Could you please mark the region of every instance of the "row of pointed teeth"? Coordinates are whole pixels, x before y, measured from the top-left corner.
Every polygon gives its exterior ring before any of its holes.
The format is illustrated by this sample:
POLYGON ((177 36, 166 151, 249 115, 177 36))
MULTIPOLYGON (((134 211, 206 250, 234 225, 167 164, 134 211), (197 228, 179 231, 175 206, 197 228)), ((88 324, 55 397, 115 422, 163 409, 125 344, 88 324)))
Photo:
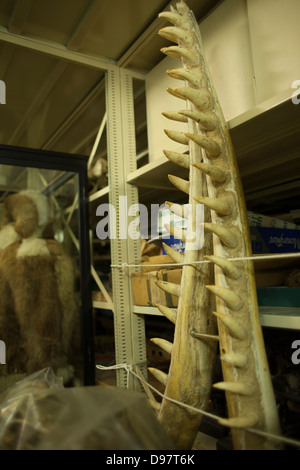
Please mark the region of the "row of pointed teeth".
POLYGON ((185 145, 189 145, 189 138, 193 141, 203 149, 207 152, 208 158, 215 158, 221 155, 222 149, 218 142, 208 137, 202 135, 196 134, 185 133, 178 131, 165 129, 164 131, 167 136, 172 140, 178 143, 185 145))
MULTIPOLYGON (((214 315, 222 321, 229 331, 232 337, 233 337, 240 340, 245 340, 247 337, 247 332, 243 326, 236 320, 229 315, 221 314, 223 313, 213 312, 214 315)), ((191 333, 193 337, 201 339, 201 334, 194 331, 191 333)))
POLYGON ((180 285, 178 284, 173 283, 165 281, 161 281, 160 280, 156 281, 157 286, 169 294, 174 295, 179 297, 180 295, 180 285))
MULTIPOLYGON (((216 166, 212 164, 198 163, 191 164, 200 170, 214 181, 217 183, 222 183, 226 180, 227 174, 223 170, 216 166)), ((170 150, 164 150, 163 152, 168 159, 179 166, 189 169, 190 167, 190 158, 188 154, 177 152, 170 150)), ((167 134, 173 131, 165 131, 167 134)))
POLYGON ((212 131, 216 128, 217 124, 217 122, 215 118, 207 114, 197 110, 183 110, 178 113, 179 115, 183 115, 185 118, 189 118, 195 121, 199 124, 201 128, 207 131, 212 131))
MULTIPOLYGON (((179 98, 190 100, 197 109, 181 111, 175 115, 164 114, 170 119, 186 122, 180 116, 192 119, 197 122, 200 128, 205 131, 212 131, 219 125, 211 113, 204 113, 213 109, 211 98, 207 90, 203 89, 206 80, 202 75, 186 69, 182 68, 168 71, 168 75, 173 78, 188 81, 194 89, 189 87, 177 88, 167 88, 169 93, 179 98)), ((173 41, 178 42, 187 47, 173 46, 161 49, 165 54, 187 61, 193 66, 200 64, 200 57, 198 53, 187 48, 192 44, 193 38, 184 28, 186 23, 180 14, 173 11, 171 12, 164 12, 159 16, 168 20, 177 27, 162 28, 158 34, 173 41)), ((198 145, 205 150, 208 158, 216 158, 221 154, 222 149, 218 142, 203 135, 180 133, 174 133, 170 131, 165 131, 169 137, 179 143, 188 144, 187 138, 192 140, 198 145)), ((206 286, 209 290, 225 302, 231 310, 238 311, 243 307, 243 300, 236 293, 229 289, 216 286, 206 286)), ((239 340, 245 340, 248 335, 246 330, 239 322, 229 315, 223 313, 213 312, 216 317, 223 323, 233 337, 239 340)), ((238 242, 233 232, 221 226, 205 223, 204 227, 219 237, 228 248, 236 248, 238 242)), ((230 215, 232 210, 231 204, 226 200, 201 197, 194 200, 205 205, 222 216, 230 215)), ((214 388, 236 394, 247 396, 253 394, 253 386, 240 382, 221 382, 214 384, 214 388)), ((242 429, 255 426, 259 420, 254 413, 249 415, 226 419, 220 419, 219 423, 225 426, 242 429)), ((240 277, 240 272, 232 262, 217 256, 213 255, 204 257, 220 267, 228 278, 236 280, 240 277)), ((228 175, 222 169, 215 165, 202 163, 192 164, 217 183, 224 183, 228 175)), ((248 366, 249 358, 247 354, 230 352, 221 355, 221 360, 237 368, 244 368, 248 366)), ((165 155, 175 163, 189 169, 190 161, 187 155, 174 152, 164 151, 165 155)), ((185 193, 189 188, 189 182, 177 177, 168 177, 177 188, 185 193)), ((192 336, 200 340, 219 341, 219 336, 192 331, 192 336)), ((158 305, 161 312, 175 323, 176 315, 173 310, 158 305)), ((177 234, 181 233, 184 240, 184 233, 181 229, 177 234)), ((167 376, 162 376, 158 373, 159 377, 164 377, 165 385, 167 376)), ((174 209, 179 212, 179 208, 174 209)))
POLYGON ((179 13, 175 12, 168 11, 164 11, 160 13, 159 13, 158 17, 161 18, 168 20, 170 22, 176 26, 180 27, 184 27, 185 23, 184 19, 179 13))
MULTIPOLYGON (((235 234, 229 229, 220 225, 211 223, 203 223, 204 229, 217 235, 225 246, 232 249, 236 248, 238 244, 238 240, 235 234)), ((222 216, 229 215, 232 210, 232 206, 226 199, 214 198, 199 198, 193 198, 198 202, 202 203, 222 216)), ((173 175, 168 175, 169 180, 176 188, 189 195, 189 181, 173 175)), ((183 208, 178 205, 174 205, 174 210, 170 204, 170 209, 175 213, 181 217, 185 217, 183 208), (176 210, 177 206, 179 210, 176 210)), ((186 241, 185 231, 176 227, 171 229, 173 232, 176 230, 180 240, 186 241)), ((231 268, 232 273, 231 277, 238 279, 238 273, 236 269, 231 268)), ((230 264, 224 262, 227 266, 230 272, 230 264)), ((170 230, 170 225, 166 226, 170 230)))
POLYGON ((187 47, 175 46, 168 46, 170 47, 165 47, 161 49, 161 52, 171 57, 178 59, 183 59, 189 62, 192 66, 196 66, 200 64, 200 57, 198 53, 194 52, 188 48, 187 47))
MULTIPOLYGON (((223 418, 218 420, 219 424, 230 428, 235 428, 242 429, 251 428, 255 426, 258 422, 258 420, 257 416, 253 413, 253 414, 246 415, 233 418, 223 418)), ((152 408, 157 412, 159 412, 161 407, 160 402, 159 404, 156 400, 150 399, 149 398, 149 403, 152 408)))
POLYGON ((187 194, 189 194, 189 188, 190 184, 188 180, 185 180, 179 177, 172 175, 168 175, 168 177, 171 183, 179 190, 187 194))
POLYGON ((182 132, 178 131, 170 130, 165 129, 164 131, 167 136, 172 140, 176 142, 184 145, 188 145, 189 144, 189 140, 187 136, 182 132))
POLYGON ((190 167, 190 160, 189 155, 173 151, 168 150, 164 150, 163 152, 168 159, 179 166, 189 169, 190 167))
POLYGON ((230 278, 235 280, 239 279, 241 274, 239 269, 230 261, 224 258, 214 255, 206 255, 205 258, 206 259, 212 262, 220 267, 223 271, 226 276, 230 278))
POLYGON ((200 88, 202 89, 195 89, 188 87, 174 88, 168 87, 167 89, 168 93, 174 96, 183 100, 188 100, 192 102, 200 111, 207 111, 213 109, 213 103, 209 91, 206 89, 200 88))
POLYGON ((171 247, 165 243, 161 244, 163 245, 164 250, 174 261, 174 262, 179 264, 184 262, 184 255, 175 250, 171 247))
POLYGON ((161 383, 165 386, 167 385, 168 376, 169 375, 160 370, 155 368, 149 367, 148 369, 155 378, 161 383))
POLYGON ((176 69, 167 70, 167 74, 172 78, 179 80, 181 80, 188 81, 191 85, 192 86, 196 88, 200 88, 204 85, 204 81, 200 74, 184 68, 178 68, 176 69))
POLYGON ((172 111, 166 112, 162 112, 162 115, 171 120, 180 122, 187 123, 189 118, 193 120, 198 123, 203 130, 210 131, 215 130, 217 123, 214 117, 210 116, 207 114, 197 110, 182 110, 178 112, 172 111))
POLYGON ((215 211, 218 214, 224 216, 230 215, 232 211, 232 207, 228 200, 224 199, 207 197, 196 197, 193 199, 202 204, 203 204, 210 209, 215 211))
POLYGON ((232 231, 232 230, 226 228, 220 225, 211 223, 204 223, 204 228, 218 236, 226 247, 231 248, 236 248, 238 244, 238 240, 236 236, 232 231))
POLYGON ((174 42, 182 42, 184 46, 188 47, 192 45, 194 40, 194 36, 189 30, 185 30, 179 27, 169 26, 164 28, 163 28, 158 31, 158 35, 167 39, 174 42))
POLYGON ((249 362, 249 358, 247 354, 239 353, 229 353, 221 355, 221 360, 238 368, 245 368, 248 366, 249 362))
POLYGON ((218 335, 214 335, 203 333, 199 333, 193 330, 191 333, 191 336, 194 338, 207 341, 219 341, 220 339, 218 335))
POLYGON ((213 384, 214 388, 241 395, 248 396, 252 395, 254 390, 253 386, 251 384, 247 383, 248 384, 241 382, 220 382, 213 384))
POLYGON ((160 304, 157 304, 155 305, 164 316, 174 324, 176 323, 176 318, 177 314, 175 310, 160 304))
POLYGON ((185 133, 185 136, 189 138, 206 151, 208 158, 213 158, 217 157, 221 154, 222 150, 222 149, 218 142, 208 137, 199 134, 195 134, 185 133))
POLYGON ((225 302, 229 309, 236 311, 240 310, 243 306, 244 303, 242 298, 237 294, 230 289, 229 288, 221 287, 214 285, 210 285, 205 287, 218 297, 225 302))
POLYGON ((168 112, 162 112, 163 115, 167 118, 171 120, 180 122, 187 123, 188 121, 188 115, 187 117, 184 113, 184 110, 183 110, 179 112, 172 111, 168 112))
POLYGON ((151 341, 152 342, 163 349, 166 352, 171 355, 172 353, 173 345, 174 344, 164 339, 158 338, 151 338, 150 342, 151 341))
POLYGON ((258 422, 259 421, 257 415, 253 413, 252 413, 248 415, 231 418, 225 419, 227 418, 221 419, 218 420, 219 424, 220 424, 227 427, 240 429, 251 428, 255 426, 258 422))
POLYGON ((224 183, 227 177, 227 173, 220 168, 215 165, 211 164, 201 163, 193 163, 192 165, 199 169, 201 171, 208 176, 214 181, 217 183, 224 183))

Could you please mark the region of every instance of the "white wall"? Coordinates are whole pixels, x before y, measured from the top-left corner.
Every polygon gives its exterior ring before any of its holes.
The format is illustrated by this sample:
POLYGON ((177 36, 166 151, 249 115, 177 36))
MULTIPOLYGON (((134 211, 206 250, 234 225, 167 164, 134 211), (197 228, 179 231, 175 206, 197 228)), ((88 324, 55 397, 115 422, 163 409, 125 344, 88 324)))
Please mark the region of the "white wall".
MULTIPOLYGON (((206 18, 200 24, 204 51, 225 118, 228 121, 271 98, 290 89, 294 80, 300 80, 300 55, 296 47, 300 44, 300 0, 225 0, 206 18)), ((160 115, 164 111, 185 109, 184 102, 172 96, 164 90, 168 87, 181 87, 183 82, 170 78, 166 73, 166 69, 181 67, 181 61, 166 56, 148 75, 146 81, 146 92, 148 127, 149 157, 150 161, 161 157, 164 148, 181 151, 183 146, 172 142, 164 133, 164 128, 185 131, 185 125, 171 121, 160 115)))

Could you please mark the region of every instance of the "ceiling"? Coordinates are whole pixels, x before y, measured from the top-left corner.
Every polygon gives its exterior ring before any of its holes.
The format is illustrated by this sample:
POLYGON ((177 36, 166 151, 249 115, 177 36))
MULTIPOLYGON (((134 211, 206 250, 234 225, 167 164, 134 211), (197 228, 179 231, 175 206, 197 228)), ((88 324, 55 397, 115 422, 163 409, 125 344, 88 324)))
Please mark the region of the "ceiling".
MULTIPOLYGON (((163 20, 158 19, 158 12, 168 8, 171 2, 163 0, 53 0, 0 0, 0 79, 6 83, 6 105, 0 107, 0 143, 4 144, 87 155, 91 152, 99 126, 105 112, 105 96, 104 83, 105 71, 110 64, 114 64, 144 73, 150 70, 165 56, 159 50, 169 42, 157 35, 157 30, 165 24, 163 20)), ((188 4, 199 21, 219 0, 187 0, 188 4)), ((146 143, 146 133, 145 110, 142 104, 143 95, 139 91, 136 106, 140 114, 139 127, 140 140, 137 151, 142 151, 146 143)), ((136 81, 135 92, 143 89, 143 81, 136 81)), ((105 142, 101 143, 99 150, 106 147, 105 142)))

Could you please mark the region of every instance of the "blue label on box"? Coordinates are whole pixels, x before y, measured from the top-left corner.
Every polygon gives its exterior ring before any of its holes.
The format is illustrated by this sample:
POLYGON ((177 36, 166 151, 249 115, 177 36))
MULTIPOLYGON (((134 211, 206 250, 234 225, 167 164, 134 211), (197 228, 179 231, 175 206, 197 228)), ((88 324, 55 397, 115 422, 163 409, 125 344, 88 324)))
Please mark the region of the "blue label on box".
MULTIPOLYGON (((185 243, 182 241, 176 238, 175 238, 171 235, 167 236, 163 236, 162 239, 163 243, 164 243, 172 248, 176 251, 180 253, 183 253, 185 249, 185 243)), ((163 255, 166 255, 166 253, 164 249, 162 251, 163 255)))
POLYGON ((300 230, 285 229, 268 227, 250 227, 251 242, 252 248, 253 253, 277 253, 300 252, 300 230))

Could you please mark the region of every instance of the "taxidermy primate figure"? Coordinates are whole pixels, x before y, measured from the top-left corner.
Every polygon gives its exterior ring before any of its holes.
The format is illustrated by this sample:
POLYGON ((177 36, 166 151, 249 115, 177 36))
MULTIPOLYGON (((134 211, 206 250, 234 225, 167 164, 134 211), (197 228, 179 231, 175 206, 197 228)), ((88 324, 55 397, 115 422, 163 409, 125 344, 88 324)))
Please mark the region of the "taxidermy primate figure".
POLYGON ((6 373, 24 373, 29 374, 50 366, 66 383, 72 378, 73 372, 69 358, 76 313, 76 304, 74 298, 74 271, 71 259, 66 253, 62 245, 49 236, 51 221, 51 212, 48 200, 44 195, 33 191, 25 191, 8 196, 4 202, 4 213, 0 235, 0 339, 4 341, 6 346, 6 373))

